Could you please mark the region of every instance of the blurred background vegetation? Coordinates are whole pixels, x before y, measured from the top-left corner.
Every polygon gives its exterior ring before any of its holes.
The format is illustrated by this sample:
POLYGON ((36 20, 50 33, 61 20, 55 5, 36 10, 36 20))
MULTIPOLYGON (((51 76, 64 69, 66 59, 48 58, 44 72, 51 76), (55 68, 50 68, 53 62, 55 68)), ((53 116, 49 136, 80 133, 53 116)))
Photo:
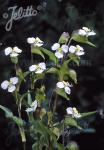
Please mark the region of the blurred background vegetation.
MULTIPOLYGON (((90 46, 83 45, 86 55, 82 57, 80 67, 74 65, 70 66, 75 69, 78 73, 78 85, 75 85, 72 89, 71 100, 72 98, 71 104, 77 107, 81 112, 84 112, 98 110, 101 112, 96 115, 91 117, 85 122, 85 126, 89 126, 95 129, 97 132, 89 132, 78 134, 72 134, 70 139, 77 142, 80 150, 104 150, 104 116, 103 112, 104 108, 104 1, 102 0, 96 1, 98 0, 36 0, 23 0, 25 1, 17 0, 0 0, 0 84, 4 80, 9 78, 12 75, 14 75, 14 71, 13 66, 10 62, 9 58, 4 56, 4 49, 9 46, 13 46, 16 45, 23 50, 23 54, 20 58, 20 65, 24 70, 28 69, 30 57, 30 48, 26 41, 28 37, 33 37, 37 36, 41 38, 45 42, 45 46, 49 49, 52 44, 57 41, 62 32, 69 32, 70 35, 73 30, 86 26, 95 30, 97 34, 94 38, 91 38, 92 42, 96 44, 97 48, 88 47, 90 46), (15 22, 14 20, 12 29, 8 32, 4 29, 7 22, 7 20, 2 17, 3 13, 7 12, 8 8, 15 5, 25 8, 30 5, 33 5, 34 9, 37 9, 38 12, 37 16, 33 17, 24 18, 15 22)), ((8 121, 4 116, 2 112, 0 112, 0 150, 6 150, 7 148, 13 150, 21 150, 21 141, 19 141, 19 136, 15 134, 17 132, 15 126, 8 121)), ((5 106, 11 109, 16 115, 16 106, 12 96, 1 89, 0 90, 0 104, 5 106)), ((59 106, 57 110, 60 114, 60 116, 63 115, 64 108, 61 100, 59 106), (60 113, 60 107, 63 111, 60 113)), ((29 140, 27 149, 29 149, 31 142, 29 140)), ((41 58, 35 57, 36 61, 41 58)))

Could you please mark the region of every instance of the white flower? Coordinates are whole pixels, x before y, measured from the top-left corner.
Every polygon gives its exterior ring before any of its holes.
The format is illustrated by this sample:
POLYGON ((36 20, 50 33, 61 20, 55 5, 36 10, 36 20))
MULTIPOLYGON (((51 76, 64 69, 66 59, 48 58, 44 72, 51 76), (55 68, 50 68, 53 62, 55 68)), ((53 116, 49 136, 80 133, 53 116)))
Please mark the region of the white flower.
POLYGON ((83 48, 81 46, 77 45, 75 46, 71 46, 69 47, 69 51, 70 53, 74 53, 78 56, 84 55, 84 53, 85 53, 83 48))
POLYGON ((42 62, 37 65, 33 65, 29 67, 29 71, 33 72, 33 71, 37 74, 39 74, 46 70, 46 64, 43 62, 42 62))
POLYGON ((85 37, 96 35, 96 33, 92 30, 86 27, 84 27, 78 31, 78 34, 82 36, 87 36, 85 37))
POLYGON ((18 78, 17 77, 13 77, 9 79, 11 80, 9 81, 6 80, 1 83, 1 88, 5 90, 8 89, 8 92, 14 92, 16 88, 16 86, 15 86, 18 82, 18 78))
POLYGON ((81 115, 75 107, 71 108, 73 107, 68 107, 66 110, 68 115, 70 115, 74 118, 80 118, 81 116, 81 115))
POLYGON ((38 105, 38 103, 36 99, 30 106, 30 107, 26 109, 26 111, 27 113, 32 112, 34 112, 36 109, 38 105))
POLYGON ((71 92, 70 86, 71 87, 73 86, 68 83, 69 82, 61 81, 63 82, 59 82, 55 85, 59 88, 64 88, 65 92, 68 94, 72 93, 71 92))
POLYGON ((35 37, 29 37, 31 38, 27 38, 27 43, 31 44, 35 46, 40 47, 43 45, 43 41, 41 41, 38 37, 34 38, 35 37))
POLYGON ((52 45, 51 49, 54 51, 56 51, 55 54, 56 57, 60 59, 61 58, 63 58, 65 52, 66 54, 68 51, 68 45, 63 44, 60 48, 60 44, 58 43, 56 43, 52 45))
POLYGON ((9 47, 5 49, 5 53, 6 57, 8 55, 10 55, 10 57, 16 57, 23 51, 16 46, 15 47, 11 48, 13 47, 9 47))

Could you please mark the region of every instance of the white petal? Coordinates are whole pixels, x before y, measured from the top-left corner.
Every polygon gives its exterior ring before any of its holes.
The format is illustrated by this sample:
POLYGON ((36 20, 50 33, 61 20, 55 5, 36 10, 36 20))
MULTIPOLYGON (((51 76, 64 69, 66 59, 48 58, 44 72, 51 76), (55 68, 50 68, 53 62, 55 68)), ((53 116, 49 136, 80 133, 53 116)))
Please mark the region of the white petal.
POLYGON ((33 106, 35 111, 38 105, 37 100, 35 100, 31 105, 32 108, 33 106))
POLYGON ((69 107, 66 109, 67 113, 67 114, 72 115, 73 114, 73 110, 72 107, 69 107))
POLYGON ((41 41, 37 36, 35 40, 37 41, 35 42, 43 43, 42 39, 41 41))
POLYGON ((66 44, 62 45, 62 47, 61 47, 63 51, 63 52, 67 53, 68 51, 68 45, 64 45, 66 44))
POLYGON ((16 88, 14 85, 9 85, 8 88, 8 92, 14 92, 16 88))
POLYGON ((93 31, 92 31, 88 33, 88 36, 92 36, 97 34, 93 31))
POLYGON ((10 54, 12 52, 12 48, 10 47, 9 47, 5 49, 5 54, 6 56, 10 54))
POLYGON ((9 82, 6 80, 1 83, 1 88, 5 90, 6 89, 8 88, 9 82))
POLYGON ((39 67, 43 69, 44 71, 46 69, 46 65, 43 61, 42 63, 39 63, 39 67))
POLYGON ((63 82, 59 82, 55 85, 59 88, 64 88, 64 83, 63 82))
POLYGON ((56 51, 59 47, 60 49, 60 44, 58 43, 57 43, 53 44, 54 45, 50 48, 54 51, 56 51))
POLYGON ((44 44, 42 43, 38 43, 34 44, 34 46, 40 47, 44 44))
POLYGON ((91 31, 90 30, 89 28, 85 27, 81 28, 87 32, 91 31))
POLYGON ((14 85, 18 83, 18 78, 16 77, 12 77, 11 79, 10 77, 10 83, 11 81, 13 85, 14 83, 14 85))
POLYGON ((85 30, 80 29, 78 32, 78 34, 82 36, 86 36, 86 34, 87 34, 85 30))
POLYGON ((39 68, 39 69, 36 70, 35 73, 38 74, 42 73, 44 70, 39 68))
POLYGON ((69 94, 71 93, 71 89, 67 86, 65 87, 65 91, 68 95, 69 94))
POLYGON ((18 53, 12 52, 10 55, 10 57, 17 57, 18 55, 18 53))
POLYGON ((83 51, 84 50, 83 47, 82 47, 78 45, 76 45, 76 48, 79 50, 83 51))
POLYGON ((27 108, 26 111, 27 113, 32 112, 34 112, 34 109, 32 108, 27 108))
POLYGON ((35 42, 35 38, 33 37, 29 37, 31 38, 27 38, 27 43, 32 44, 35 42))
POLYGON ((36 70, 37 66, 35 65, 33 65, 29 67, 29 71, 31 71, 31 72, 36 70))
POLYGON ((84 51, 77 51, 76 54, 78 56, 84 55, 84 51))
POLYGON ((23 51, 17 47, 15 47, 14 46, 13 51, 17 53, 21 53, 23 51))
POLYGON ((70 46, 69 49, 70 54, 71 53, 75 53, 76 49, 76 47, 74 46, 70 46))
POLYGON ((61 58, 63 58, 63 53, 57 51, 55 54, 56 57, 60 59, 61 58))

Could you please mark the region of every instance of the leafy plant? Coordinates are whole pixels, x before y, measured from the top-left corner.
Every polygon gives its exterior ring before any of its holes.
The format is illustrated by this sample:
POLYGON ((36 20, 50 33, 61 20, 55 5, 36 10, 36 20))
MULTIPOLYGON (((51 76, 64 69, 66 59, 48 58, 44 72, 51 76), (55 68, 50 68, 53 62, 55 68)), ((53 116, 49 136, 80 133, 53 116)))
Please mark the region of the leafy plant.
MULTIPOLYGON (((34 142, 32 146, 32 150, 44 150, 42 149, 49 150, 72 150, 74 146, 73 145, 65 144, 64 142, 60 143, 59 140, 60 137, 63 136, 63 142, 64 138, 63 133, 67 127, 72 127, 77 129, 83 132, 84 130, 79 121, 96 113, 97 112, 89 112, 81 114, 75 107, 66 107, 66 115, 59 121, 59 115, 56 110, 57 108, 57 103, 59 100, 60 96, 65 100, 71 100, 70 97, 71 89, 73 86, 73 84, 77 84, 77 75, 76 71, 69 67, 70 63, 75 62, 78 66, 80 62, 80 57, 85 54, 83 47, 76 45, 71 45, 71 40, 93 46, 95 45, 88 41, 88 36, 95 35, 95 32, 85 27, 81 29, 73 32, 71 37, 69 37, 68 33, 63 33, 60 38, 58 42, 52 45, 51 50, 46 50, 48 49, 42 47, 44 43, 37 36, 36 38, 32 37, 27 39, 27 41, 31 47, 31 66, 29 66, 29 71, 25 72, 21 69, 18 63, 19 55, 23 52, 17 47, 13 48, 9 47, 5 49, 5 55, 7 56, 9 55, 14 66, 16 74, 16 77, 12 77, 9 81, 5 80, 1 84, 2 89, 7 90, 12 93, 15 99, 18 110, 18 116, 15 116, 12 111, 5 107, 0 105, 0 109, 2 109, 5 113, 6 117, 13 121, 18 126, 23 144, 24 150, 25 150, 26 146, 26 135, 29 134, 33 138, 34 142), (46 85, 45 78, 50 74, 55 77, 55 87, 51 86, 52 91, 49 99, 47 95, 49 90, 46 85), (20 89, 23 82, 27 84, 26 80, 30 80, 29 81, 28 89, 24 93, 20 94, 20 89), (34 55, 38 55, 43 58, 43 62, 35 63, 34 65, 34 55), (25 107, 25 113, 27 113, 27 122, 22 116, 22 112, 25 107), (47 64, 53 62, 49 67, 47 64), (48 59, 45 58, 48 56, 48 59)), ((49 77, 47 82, 52 82, 49 77)))

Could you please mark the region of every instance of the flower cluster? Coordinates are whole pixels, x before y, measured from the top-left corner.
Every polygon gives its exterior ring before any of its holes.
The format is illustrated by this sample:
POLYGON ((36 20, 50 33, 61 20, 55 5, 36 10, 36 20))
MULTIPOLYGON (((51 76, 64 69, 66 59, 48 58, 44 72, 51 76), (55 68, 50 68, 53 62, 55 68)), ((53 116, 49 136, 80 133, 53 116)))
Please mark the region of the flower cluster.
POLYGON ((73 53, 78 56, 84 55, 84 53, 85 53, 83 48, 81 46, 77 45, 75 46, 70 46, 69 48, 69 52, 72 53, 73 53))
POLYGON ((16 89, 16 85, 18 82, 18 78, 16 77, 12 77, 12 79, 11 77, 9 81, 6 80, 1 83, 1 88, 5 90, 8 89, 8 92, 14 92, 16 89))
POLYGON ((78 31, 79 35, 89 37, 87 36, 92 36, 97 34, 92 30, 86 27, 81 27, 83 28, 78 31))
POLYGON ((71 108, 73 107, 68 107, 66 110, 68 115, 70 115, 74 118, 80 118, 81 116, 81 115, 75 107, 71 108))
POLYGON ((40 63, 36 65, 31 65, 29 68, 30 73, 31 72, 36 72, 34 73, 39 74, 46 70, 46 64, 43 62, 40 63))
POLYGON ((43 41, 41 41, 38 37, 34 38, 35 37, 29 37, 31 38, 27 38, 27 43, 28 43, 34 46, 34 47, 38 46, 36 47, 41 47, 43 45, 43 41))
POLYGON ((21 52, 22 54, 22 50, 20 49, 16 46, 15 47, 11 48, 13 47, 7 47, 5 50, 5 54, 6 56, 10 55, 10 57, 17 57, 21 52))
POLYGON ((67 94, 70 94, 71 92, 70 86, 71 87, 73 86, 67 82, 63 81, 62 82, 58 82, 56 85, 58 88, 63 89, 64 89, 67 94))
POLYGON ((60 59, 61 58, 63 58, 65 52, 66 54, 68 51, 68 45, 65 45, 65 44, 61 46, 60 45, 59 43, 54 43, 56 44, 53 44, 51 48, 52 48, 53 51, 56 51, 55 54, 56 57, 60 59))

